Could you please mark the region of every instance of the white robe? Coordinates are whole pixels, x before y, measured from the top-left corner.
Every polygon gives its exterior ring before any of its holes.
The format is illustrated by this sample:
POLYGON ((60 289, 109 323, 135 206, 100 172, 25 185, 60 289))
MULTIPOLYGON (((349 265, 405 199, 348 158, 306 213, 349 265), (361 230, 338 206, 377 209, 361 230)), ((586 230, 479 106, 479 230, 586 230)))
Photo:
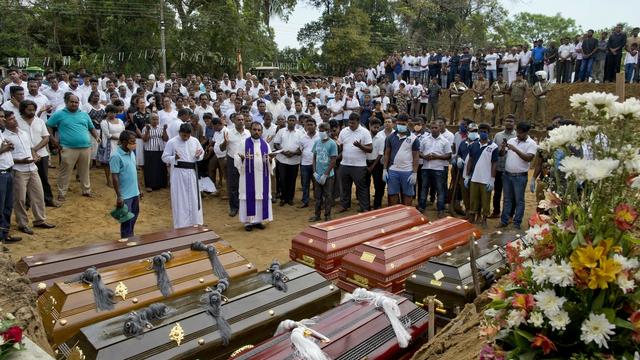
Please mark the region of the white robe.
POLYGON ((197 173, 192 169, 174 168, 178 161, 189 162, 196 162, 203 159, 204 153, 202 146, 197 139, 191 137, 185 142, 178 136, 169 140, 166 145, 162 157, 162 161, 171 166, 170 173, 172 213, 174 228, 179 228, 203 224, 203 216, 201 196, 197 188, 197 173), (195 155, 197 150, 200 150, 200 156, 195 155), (179 160, 174 156, 179 154, 179 160), (197 208, 200 201, 200 209, 197 208))
MULTIPOLYGON (((240 159, 239 153, 234 156, 234 165, 238 170, 240 175, 239 180, 239 199, 240 203, 239 210, 239 218, 242 223, 247 224, 255 224, 273 220, 273 215, 271 197, 271 177, 267 176, 269 189, 268 193, 269 199, 267 202, 268 206, 268 218, 263 218, 263 210, 262 206, 263 194, 263 161, 254 161, 254 165, 252 171, 255 181, 255 192, 256 216, 247 216, 247 199, 246 188, 245 161, 240 159)), ((262 159, 262 153, 260 147, 260 140, 253 139, 254 147, 254 159, 262 159)), ((270 175, 273 175, 273 169, 270 163, 268 167, 270 175)), ((244 140, 241 145, 242 153, 244 153, 245 145, 244 140)), ((266 147, 270 150, 268 142, 266 147)))

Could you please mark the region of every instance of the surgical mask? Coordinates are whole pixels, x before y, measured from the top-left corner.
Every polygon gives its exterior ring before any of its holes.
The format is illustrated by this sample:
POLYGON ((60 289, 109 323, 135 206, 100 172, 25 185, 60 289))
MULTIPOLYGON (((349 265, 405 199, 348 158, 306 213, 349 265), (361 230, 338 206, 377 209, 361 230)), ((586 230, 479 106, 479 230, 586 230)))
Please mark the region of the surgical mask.
POLYGON ((319 136, 320 140, 324 140, 323 141, 328 139, 329 137, 328 133, 326 132, 319 132, 319 136))
POLYGON ((482 141, 487 141, 489 136, 487 132, 481 132, 480 131, 479 136, 482 141))
POLYGON ((478 133, 476 132, 471 132, 468 134, 468 138, 473 141, 477 140, 479 137, 478 133))
POLYGON ((402 125, 398 124, 397 126, 396 124, 396 131, 400 133, 406 133, 407 131, 407 127, 406 125, 402 125))

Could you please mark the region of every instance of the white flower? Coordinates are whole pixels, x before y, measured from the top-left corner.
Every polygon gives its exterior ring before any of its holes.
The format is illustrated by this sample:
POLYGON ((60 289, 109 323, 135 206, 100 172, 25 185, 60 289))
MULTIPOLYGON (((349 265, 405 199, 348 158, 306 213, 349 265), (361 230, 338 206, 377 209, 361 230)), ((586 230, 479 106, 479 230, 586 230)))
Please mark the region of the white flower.
POLYGON ((634 290, 636 285, 635 284, 633 280, 629 279, 628 275, 624 272, 622 272, 617 275, 616 280, 617 285, 621 288, 625 294, 630 292, 634 290))
POLYGON ((559 169, 564 173, 567 178, 572 175, 579 181, 583 181, 586 177, 586 164, 587 160, 573 156, 569 156, 562 159, 560 163, 559 169))
POLYGON ((549 324, 551 325, 552 329, 558 331, 565 330, 567 325, 571 322, 568 313, 563 310, 559 310, 561 311, 554 312, 547 315, 549 319, 549 324))
POLYGON ((640 262, 635 258, 628 258, 620 254, 614 254, 613 259, 616 262, 620 265, 623 271, 626 270, 630 270, 638 268, 640 266, 640 262))
POLYGON ((637 176, 633 179, 632 180, 631 184, 631 188, 640 189, 640 175, 638 176, 637 176))
POLYGON ((536 225, 532 227, 529 228, 526 232, 526 239, 525 239, 528 244, 534 244, 539 241, 543 239, 545 234, 547 234, 551 229, 549 225, 550 224, 545 224, 541 225, 536 225))
POLYGON ((586 344, 594 342, 601 348, 603 347, 608 349, 607 339, 608 341, 611 335, 616 333, 612 330, 616 327, 609 322, 604 314, 600 314, 596 315, 590 312, 589 318, 584 321, 581 326, 581 334, 580 339, 586 344))
POLYGON ((542 313, 538 312, 531 312, 529 316, 528 323, 533 325, 534 327, 538 327, 538 328, 543 326, 544 320, 542 313))
POLYGON ((563 297, 558 297, 555 293, 553 289, 546 289, 535 294, 534 297, 535 298, 537 307, 544 312, 547 317, 551 314, 555 313, 561 310, 563 305, 567 300, 563 297))
POLYGON ((618 98, 618 96, 609 93, 599 92, 593 92, 584 94, 586 101, 585 108, 594 114, 599 112, 599 110, 604 110, 611 111, 618 98))
POLYGON ((554 261, 550 259, 545 259, 532 266, 532 277, 535 282, 539 285, 543 285, 547 281, 549 280, 551 267, 555 265, 554 261))
POLYGON ((550 283, 561 286, 562 287, 571 286, 575 283, 573 277, 574 273, 572 267, 563 259, 560 264, 554 264, 548 272, 548 279, 550 283))
POLYGON ((616 116, 623 118, 636 118, 640 117, 640 100, 633 98, 631 98, 622 103, 615 102, 612 107, 611 115, 616 116))
POLYGON ((584 106, 586 105, 588 100, 586 96, 585 95, 587 94, 579 94, 578 93, 571 95, 569 99, 571 107, 575 108, 579 108, 584 106))
POLYGON ((507 324, 509 328, 512 328, 517 327, 524 322, 525 322, 526 311, 522 310, 515 310, 515 309, 510 311, 507 317, 507 324))
POLYGON ((638 149, 634 149, 633 151, 637 153, 633 155, 628 158, 624 163, 625 167, 629 172, 634 173, 640 173, 640 154, 637 154, 638 149))
POLYGON ((485 316, 493 318, 495 318, 498 313, 499 312, 495 309, 491 308, 488 309, 484 311, 485 316))
POLYGON ((523 258, 524 259, 528 259, 533 255, 534 251, 533 247, 526 247, 520 251, 519 256, 523 258))
POLYGON ((15 316, 11 313, 6 313, 5 316, 6 319, 9 320, 15 320, 15 316))
POLYGON ((548 149, 556 149, 571 144, 578 145, 583 132, 583 128, 578 126, 572 125, 564 125, 556 128, 548 132, 548 138, 543 142, 548 143, 544 146, 548 149))
POLYGON ((608 158, 600 160, 590 160, 587 165, 586 172, 586 179, 593 182, 597 182, 608 177, 612 175, 613 171, 617 169, 620 163, 619 160, 608 158))

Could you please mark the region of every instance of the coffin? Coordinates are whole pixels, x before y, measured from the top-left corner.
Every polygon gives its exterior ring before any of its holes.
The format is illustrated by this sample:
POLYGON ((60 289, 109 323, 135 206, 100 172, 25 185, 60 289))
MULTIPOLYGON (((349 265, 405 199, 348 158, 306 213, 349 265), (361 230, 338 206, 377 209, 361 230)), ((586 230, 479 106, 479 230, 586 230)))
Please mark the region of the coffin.
MULTIPOLYGON (((329 338, 329 342, 325 343, 319 342, 319 346, 330 359, 342 360, 351 359, 366 359, 370 360, 379 359, 409 359, 422 342, 428 326, 428 313, 405 298, 387 294, 398 300, 402 323, 410 324, 407 330, 412 336, 412 340, 408 348, 400 349, 393 330, 384 312, 369 304, 351 300, 318 316, 315 320, 316 324, 308 327, 329 338)), ((296 359, 290 338, 290 331, 272 338, 254 347, 247 346, 236 355, 232 360, 255 360, 264 359, 275 360, 296 359)))
POLYGON ((282 292, 265 283, 261 273, 231 283, 230 288, 224 293, 229 299, 222 307, 222 314, 230 324, 232 335, 228 346, 223 346, 216 323, 202 308, 201 299, 204 291, 196 291, 184 296, 163 303, 176 310, 165 318, 153 322, 153 327, 140 336, 126 338, 122 333, 126 315, 116 317, 85 327, 73 338, 59 348, 59 358, 66 359, 73 353, 81 353, 88 359, 152 359, 156 360, 169 359, 227 359, 234 350, 248 343, 259 343, 272 335, 281 321, 290 318, 308 318, 332 308, 340 302, 340 290, 312 269, 303 265, 291 262, 280 268, 288 278, 288 292, 282 292), (179 324, 185 333, 180 345, 169 339, 169 332, 179 324))
MULTIPOLYGON (((105 311, 96 311, 92 286, 77 281, 69 282, 57 282, 38 299, 37 304, 43 319, 44 327, 49 341, 54 347, 62 343, 78 332, 83 327, 99 321, 143 307, 155 302, 160 302, 166 299, 161 293, 157 286, 156 274, 149 266, 149 261, 139 260, 125 264, 101 269, 100 273, 105 286, 116 292, 114 309, 105 311), (126 296, 119 296, 118 287, 121 291, 124 285, 126 296)), ((175 253, 173 259, 166 263, 166 270, 174 291, 169 297, 177 297, 213 286, 218 282, 205 251, 182 250, 175 253)), ((255 267, 239 254, 226 242, 220 241, 214 244, 219 253, 218 257, 228 273, 231 281, 256 272, 255 267)))
POLYGON ((117 240, 105 243, 88 245, 46 253, 23 257, 16 265, 17 270, 31 279, 33 290, 45 291, 45 286, 49 287, 56 281, 62 281, 79 274, 89 267, 93 266, 99 268, 157 255, 165 251, 175 251, 183 249, 188 249, 193 242, 200 241, 208 245, 220 239, 215 232, 202 226, 189 227, 159 232, 117 240))
POLYGON ((295 261, 303 263, 314 268, 329 280, 337 278, 342 257, 356 246, 364 242, 369 241, 385 234, 391 233, 410 228, 427 222, 426 217, 413 207, 401 205, 393 206, 309 226, 292 240, 292 247, 290 251, 290 258, 295 261))
MULTIPOLYGON (((405 296, 421 304, 425 304, 427 296, 435 296, 436 300, 438 313, 450 319, 456 316, 466 303, 472 302, 476 298, 471 270, 468 244, 464 244, 448 253, 433 257, 408 278, 405 283, 405 296)), ((475 242, 475 249, 477 269, 483 273, 478 276, 483 291, 491 285, 486 279, 484 274, 492 274, 495 279, 506 273, 507 267, 504 245, 509 242, 514 240, 520 236, 514 232, 507 232, 498 231, 484 236, 475 242)))
POLYGON ((468 242, 471 234, 480 232, 468 221, 451 217, 447 217, 430 223, 387 235, 361 244, 343 258, 339 275, 338 286, 351 293, 356 287, 375 288, 394 293, 401 293, 404 289, 404 280, 430 258, 455 248, 468 242))

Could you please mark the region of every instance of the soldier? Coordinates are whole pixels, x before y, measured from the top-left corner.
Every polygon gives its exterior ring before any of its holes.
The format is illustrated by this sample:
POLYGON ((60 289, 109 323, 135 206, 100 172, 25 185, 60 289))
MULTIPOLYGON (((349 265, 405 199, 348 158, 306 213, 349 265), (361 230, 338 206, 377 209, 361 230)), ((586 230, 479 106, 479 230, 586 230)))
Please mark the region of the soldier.
POLYGON ((539 71, 534 74, 537 76, 538 80, 533 86, 532 90, 534 97, 533 120, 533 126, 537 125, 544 128, 546 121, 546 97, 547 93, 551 90, 552 86, 551 82, 548 81, 546 72, 542 71, 539 71))
POLYGON ((460 112, 461 100, 462 96, 468 89, 465 84, 461 82, 461 78, 459 74, 456 74, 454 78, 454 82, 450 84, 449 89, 449 93, 451 101, 450 110, 450 118, 452 124, 456 124, 461 120, 460 116, 460 112))
POLYGON ((509 92, 511 96, 511 113, 516 116, 516 121, 524 121, 524 106, 526 102, 526 95, 528 88, 528 84, 523 78, 522 73, 518 73, 515 81, 510 85, 509 92))
POLYGON ((428 100, 426 113, 428 122, 434 121, 439 117, 438 108, 439 97, 443 91, 438 83, 437 78, 433 77, 435 78, 431 78, 430 84, 428 86, 427 90, 428 100))
POLYGON ((479 74, 478 79, 473 83, 472 88, 474 95, 474 100, 472 117, 475 122, 478 123, 482 122, 484 113, 484 102, 485 96, 489 89, 489 82, 485 79, 483 74, 479 74), (476 118, 476 111, 480 109, 480 118, 476 118))
POLYGON ((494 105, 492 116, 492 126, 496 127, 496 117, 499 119, 501 127, 503 123, 505 102, 505 95, 508 89, 507 82, 503 78, 502 74, 498 74, 497 80, 491 85, 491 91, 492 101, 494 105))

